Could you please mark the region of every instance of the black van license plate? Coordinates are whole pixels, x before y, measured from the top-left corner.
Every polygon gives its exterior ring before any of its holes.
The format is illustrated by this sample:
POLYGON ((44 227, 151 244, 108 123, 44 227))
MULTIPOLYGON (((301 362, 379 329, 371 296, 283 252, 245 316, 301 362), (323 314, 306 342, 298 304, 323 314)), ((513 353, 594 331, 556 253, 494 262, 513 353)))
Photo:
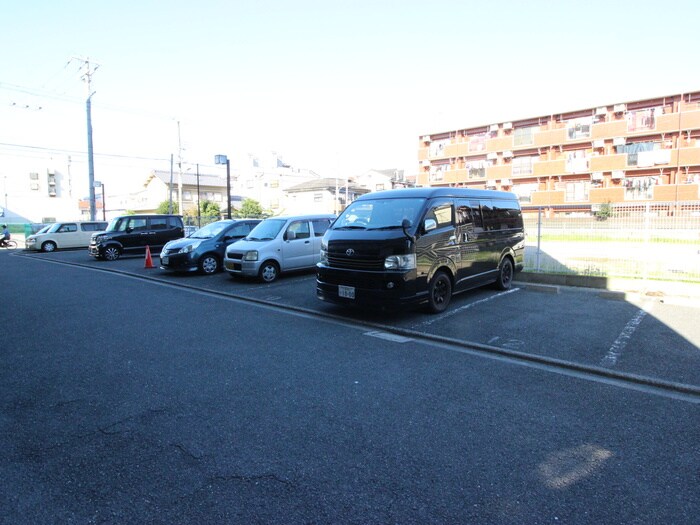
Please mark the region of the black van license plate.
POLYGON ((354 287, 339 285, 338 288, 338 293, 339 297, 350 299, 355 299, 355 287, 354 287))

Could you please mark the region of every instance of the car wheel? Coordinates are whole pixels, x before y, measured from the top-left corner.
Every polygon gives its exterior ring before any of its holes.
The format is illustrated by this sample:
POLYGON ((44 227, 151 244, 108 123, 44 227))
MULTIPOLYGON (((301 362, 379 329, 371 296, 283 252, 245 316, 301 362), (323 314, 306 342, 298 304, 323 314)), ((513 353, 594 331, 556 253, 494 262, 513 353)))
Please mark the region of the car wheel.
POLYGON ((430 282, 429 287, 428 308, 433 313, 440 313, 445 311, 451 299, 452 291, 452 284, 450 278, 445 272, 439 271, 435 275, 430 282))
POLYGON ((280 272, 279 266, 276 262, 272 261, 266 261, 261 267, 259 271, 259 277, 261 281, 266 283, 270 283, 276 280, 280 272))
POLYGON ((52 252, 56 250, 57 246, 55 242, 51 241, 47 241, 42 244, 42 251, 45 252, 52 252))
POLYGON ((219 270, 220 266, 218 258, 212 254, 207 254, 200 258, 199 265, 200 272, 207 275, 216 273, 219 270))
POLYGON ((104 259, 111 261, 117 260, 120 257, 121 253, 119 248, 112 246, 108 247, 104 250, 104 259))
POLYGON ((497 289, 502 290, 507 290, 511 288, 514 273, 513 268, 513 263, 509 257, 505 257, 502 261, 499 269, 498 276, 497 280, 495 284, 497 289))

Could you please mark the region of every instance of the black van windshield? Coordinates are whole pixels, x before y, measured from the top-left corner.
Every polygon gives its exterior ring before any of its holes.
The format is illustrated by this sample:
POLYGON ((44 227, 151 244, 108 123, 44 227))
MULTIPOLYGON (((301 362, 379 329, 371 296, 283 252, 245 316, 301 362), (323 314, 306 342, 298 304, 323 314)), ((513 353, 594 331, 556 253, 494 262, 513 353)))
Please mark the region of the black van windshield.
POLYGON ((418 221, 420 213, 425 203, 425 198, 399 198, 397 199, 379 199, 355 201, 348 206, 334 224, 332 229, 365 229, 370 230, 400 228, 405 218, 413 225, 418 221))

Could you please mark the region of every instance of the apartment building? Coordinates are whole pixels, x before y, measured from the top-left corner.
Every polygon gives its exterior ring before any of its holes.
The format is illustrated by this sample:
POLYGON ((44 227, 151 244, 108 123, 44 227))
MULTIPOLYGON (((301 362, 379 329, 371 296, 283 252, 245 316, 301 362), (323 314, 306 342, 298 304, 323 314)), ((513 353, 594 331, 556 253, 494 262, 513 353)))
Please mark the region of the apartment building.
POLYGON ((677 210, 681 202, 700 202, 700 91, 642 100, 625 102, 550 115, 545 115, 509 122, 503 122, 424 135, 419 138, 418 153, 419 165, 417 183, 422 186, 450 186, 507 190, 517 194, 525 211, 544 210, 549 214, 593 213, 604 203, 645 202, 677 210))

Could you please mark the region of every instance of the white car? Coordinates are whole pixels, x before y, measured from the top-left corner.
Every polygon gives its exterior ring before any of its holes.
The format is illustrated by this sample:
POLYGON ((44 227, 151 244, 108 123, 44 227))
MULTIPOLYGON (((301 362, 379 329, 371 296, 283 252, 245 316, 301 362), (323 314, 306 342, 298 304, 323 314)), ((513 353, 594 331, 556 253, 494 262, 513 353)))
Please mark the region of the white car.
POLYGON ((33 250, 47 252, 52 252, 57 249, 70 248, 86 248, 89 246, 91 237, 95 232, 104 231, 107 226, 107 222, 97 221, 71 221, 69 222, 57 222, 49 226, 48 230, 42 233, 41 231, 31 235, 25 239, 25 246, 27 250, 33 250))
POLYGON ((256 226, 245 238, 234 243, 228 247, 224 261, 224 268, 229 274, 259 278, 263 282, 269 283, 275 280, 281 272, 314 268, 320 257, 321 237, 336 218, 332 214, 317 214, 267 218, 256 226))

